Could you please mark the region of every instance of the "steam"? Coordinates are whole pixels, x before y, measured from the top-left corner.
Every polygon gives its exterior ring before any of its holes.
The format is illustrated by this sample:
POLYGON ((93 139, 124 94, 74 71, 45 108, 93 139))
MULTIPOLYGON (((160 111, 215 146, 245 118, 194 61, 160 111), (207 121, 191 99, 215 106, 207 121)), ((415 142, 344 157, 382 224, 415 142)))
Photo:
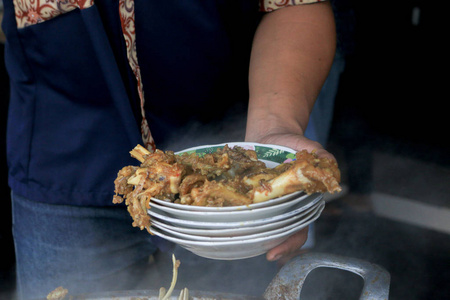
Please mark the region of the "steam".
POLYGON ((179 130, 169 136, 163 146, 164 150, 170 150, 177 151, 196 146, 214 144, 219 144, 229 142, 235 142, 244 141, 246 124, 246 113, 242 106, 238 105, 230 109, 224 113, 224 118, 219 120, 215 120, 208 123, 197 121, 192 121, 179 130))

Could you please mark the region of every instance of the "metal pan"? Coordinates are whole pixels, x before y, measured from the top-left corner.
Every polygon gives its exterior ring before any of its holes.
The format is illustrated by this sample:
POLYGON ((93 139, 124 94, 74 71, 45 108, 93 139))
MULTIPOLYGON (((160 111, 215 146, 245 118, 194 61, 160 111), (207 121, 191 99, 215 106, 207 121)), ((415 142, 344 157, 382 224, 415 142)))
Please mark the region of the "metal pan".
MULTIPOLYGON (((384 300, 389 299, 390 275, 385 269, 378 265, 359 259, 324 253, 306 253, 294 258, 284 265, 271 282, 262 296, 258 297, 242 295, 202 291, 189 291, 189 299, 196 300, 202 299, 219 300, 229 299, 238 300, 289 300, 300 299, 301 291, 308 274, 313 270, 317 268, 324 267, 345 270, 356 274, 362 277, 364 281, 364 285, 359 300, 384 300)), ((159 291, 153 290, 143 290, 141 291, 128 291, 106 292, 73 296, 67 299, 81 300, 158 300, 159 291)), ((170 300, 177 300, 181 291, 174 291, 170 300)))

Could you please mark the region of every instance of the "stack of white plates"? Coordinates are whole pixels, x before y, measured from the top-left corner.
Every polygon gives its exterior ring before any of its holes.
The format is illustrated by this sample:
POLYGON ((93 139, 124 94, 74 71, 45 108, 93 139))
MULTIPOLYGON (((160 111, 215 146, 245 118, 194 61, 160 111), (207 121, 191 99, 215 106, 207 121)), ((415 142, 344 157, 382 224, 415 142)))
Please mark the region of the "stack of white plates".
MULTIPOLYGON (((300 191, 285 196, 263 202, 243 206, 223 207, 204 207, 178 204, 163 200, 152 198, 148 212, 151 218, 151 232, 156 235, 175 243, 200 256, 213 259, 230 260, 253 257, 264 253, 285 241, 291 235, 307 226, 319 217, 325 205, 322 194, 316 194, 308 195, 300 191)), ((294 150, 280 146, 250 143, 226 143, 231 147, 236 145, 249 149, 255 150, 260 158, 270 167, 293 158, 294 150)), ((226 144, 203 146, 189 149, 184 151, 203 153, 212 152, 226 144)))

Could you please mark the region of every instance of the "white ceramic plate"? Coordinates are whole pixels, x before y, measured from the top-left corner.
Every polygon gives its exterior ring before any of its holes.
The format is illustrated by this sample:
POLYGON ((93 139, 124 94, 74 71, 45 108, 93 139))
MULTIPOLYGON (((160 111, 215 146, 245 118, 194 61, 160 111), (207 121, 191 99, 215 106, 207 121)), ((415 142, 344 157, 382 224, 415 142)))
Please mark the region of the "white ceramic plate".
POLYGON ((307 217, 306 214, 312 214, 314 210, 316 210, 319 205, 320 207, 320 202, 319 202, 310 208, 293 216, 286 219, 257 226, 242 227, 221 229, 211 229, 193 228, 174 226, 163 221, 153 218, 151 220, 151 225, 160 228, 167 228, 173 231, 179 232, 184 234, 200 236, 211 237, 225 237, 247 235, 267 231, 286 226, 307 217))
POLYGON ((266 236, 275 235, 299 226, 322 212, 325 202, 322 200, 314 209, 300 219, 286 226, 281 226, 277 228, 270 230, 264 230, 257 233, 250 234, 244 235, 234 235, 218 237, 205 236, 201 235, 195 235, 182 233, 176 230, 173 230, 162 224, 152 224, 152 228, 156 228, 155 227, 163 233, 166 233, 174 237, 187 240, 200 241, 220 242, 227 241, 231 241, 253 239, 262 237, 266 236))
POLYGON ((321 214, 316 214, 314 217, 294 228, 274 235, 245 240, 238 240, 218 242, 196 241, 186 240, 174 237, 168 234, 163 233, 159 230, 153 227, 152 231, 155 235, 180 245, 182 247, 200 256, 207 258, 221 260, 234 260, 254 257, 265 253, 283 242, 291 235, 305 227, 318 218, 321 214))
MULTIPOLYGON (((189 148, 175 153, 177 154, 186 153, 195 153, 199 155, 203 155, 207 153, 213 153, 217 151, 217 149, 222 148, 227 144, 231 149, 235 146, 239 146, 245 149, 253 150, 257 153, 258 159, 264 162, 268 168, 272 168, 282 163, 295 160, 295 155, 297 151, 287 147, 277 145, 242 142, 231 142, 212 145, 206 145, 189 148)), ((207 207, 186 205, 173 203, 168 200, 162 200, 151 197, 151 201, 162 205, 183 210, 206 211, 226 211, 245 210, 259 208, 269 206, 286 201, 305 193, 302 191, 298 191, 287 195, 273 199, 264 202, 247 205, 228 207, 207 207)))
POLYGON ((176 226, 192 228, 217 229, 222 228, 233 228, 249 226, 257 226, 261 225, 286 219, 304 211, 316 204, 323 198, 323 194, 316 194, 308 196, 309 197, 293 206, 291 210, 286 213, 260 219, 243 221, 221 222, 210 222, 199 220, 196 221, 180 219, 171 217, 167 213, 156 208, 148 210, 148 214, 153 218, 155 218, 176 226))
POLYGON ((257 209, 227 211, 196 211, 177 209, 166 206, 153 203, 150 204, 150 210, 155 209, 155 208, 166 213, 170 217, 188 220, 210 222, 231 222, 252 220, 270 217, 275 215, 282 214, 289 210, 293 206, 302 201, 306 201, 310 197, 306 194, 302 194, 302 196, 297 198, 274 205, 257 209))
POLYGON ((302 191, 298 191, 287 195, 262 202, 245 205, 235 206, 219 207, 215 207, 199 206, 180 204, 171 202, 168 200, 164 200, 153 198, 151 198, 150 205, 157 204, 171 208, 186 211, 214 212, 227 212, 247 210, 253 209, 257 209, 275 205, 297 198, 301 197, 306 194, 302 191))

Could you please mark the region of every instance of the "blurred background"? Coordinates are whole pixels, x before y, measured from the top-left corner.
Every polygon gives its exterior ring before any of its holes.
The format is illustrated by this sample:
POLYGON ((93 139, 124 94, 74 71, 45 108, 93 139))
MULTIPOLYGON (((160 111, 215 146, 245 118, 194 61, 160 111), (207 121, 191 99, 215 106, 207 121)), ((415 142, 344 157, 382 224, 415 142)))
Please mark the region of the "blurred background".
MULTIPOLYGON (((448 110, 446 106, 444 75, 449 47, 444 41, 444 11, 435 1, 395 1, 383 6, 375 2, 359 1, 343 1, 342 15, 351 19, 354 27, 349 28, 352 50, 346 56, 346 67, 340 79, 328 148, 337 158, 342 171, 345 190, 339 197, 330 198, 323 214, 316 223, 316 246, 312 251, 334 253, 363 259, 384 266, 391 274, 391 299, 448 299, 450 276, 450 170, 448 110)), ((2 188, 4 195, 0 212, 0 243, 3 253, 0 260, 0 299, 14 299, 14 250, 11 233, 11 219, 5 148, 5 136, 8 101, 8 78, 3 61, 4 47, 4 36, 0 34, 0 53, 1 141, 2 188)))

